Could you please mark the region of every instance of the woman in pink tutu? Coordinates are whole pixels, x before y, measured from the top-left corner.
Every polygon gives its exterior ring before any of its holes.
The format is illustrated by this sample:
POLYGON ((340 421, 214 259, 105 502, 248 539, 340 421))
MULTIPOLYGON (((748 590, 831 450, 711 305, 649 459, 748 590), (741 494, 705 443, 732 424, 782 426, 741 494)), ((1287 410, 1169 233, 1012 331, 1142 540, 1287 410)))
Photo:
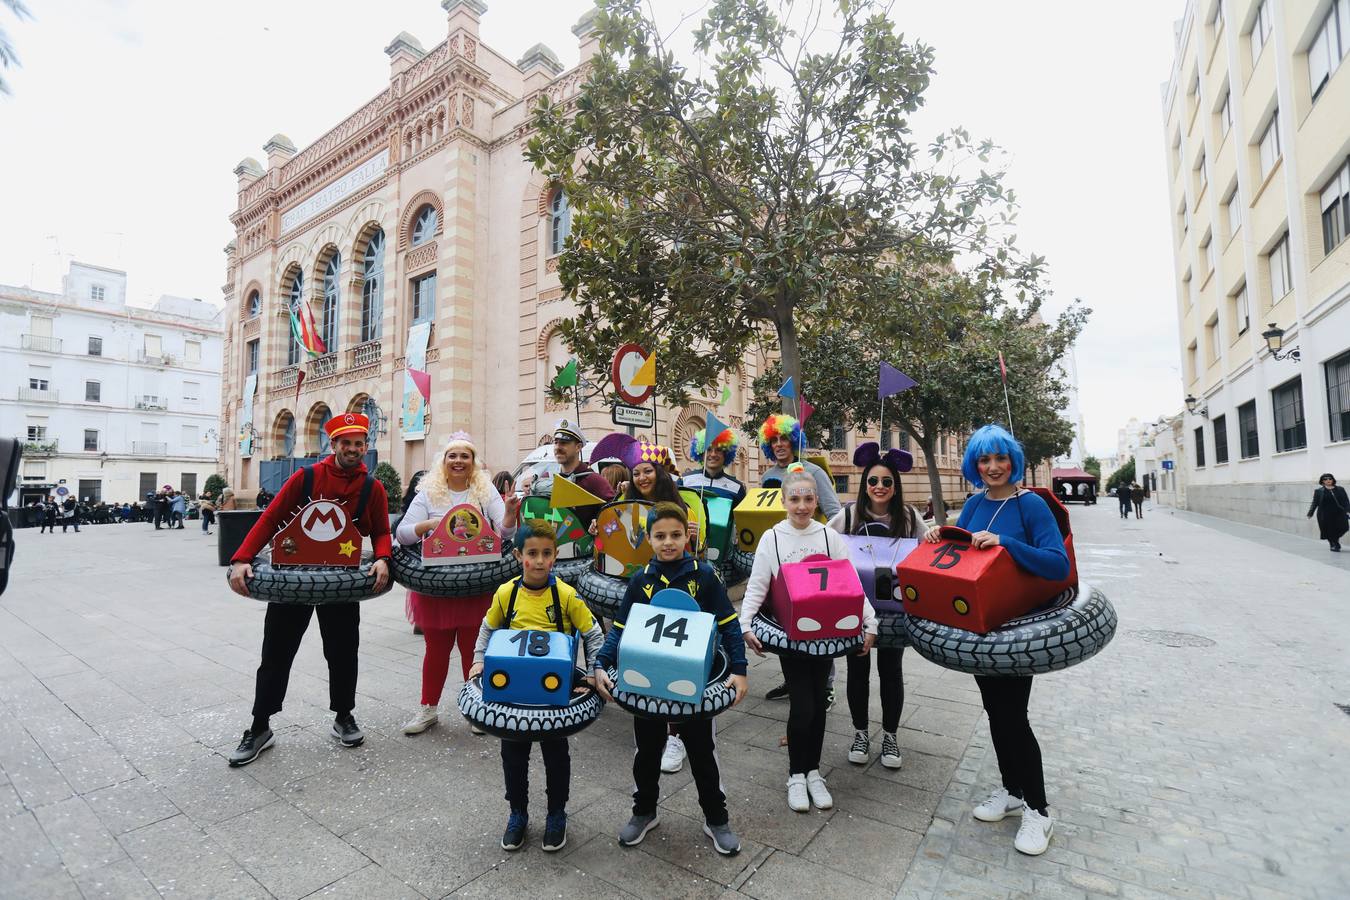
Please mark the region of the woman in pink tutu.
MULTIPOLYGON (((519 500, 513 496, 503 499, 490 480, 489 474, 478 464, 476 449, 465 432, 456 432, 446 447, 439 462, 429 470, 395 534, 400 545, 412 545, 435 528, 450 509, 465 503, 477 506, 506 545, 512 540, 518 524, 519 500)), ((493 597, 490 592, 475 597, 440 598, 409 590, 408 603, 414 624, 422 631, 425 640, 420 711, 402 728, 406 735, 420 734, 438 721, 438 707, 447 677, 452 648, 458 647, 463 677, 467 678, 480 625, 493 597)))

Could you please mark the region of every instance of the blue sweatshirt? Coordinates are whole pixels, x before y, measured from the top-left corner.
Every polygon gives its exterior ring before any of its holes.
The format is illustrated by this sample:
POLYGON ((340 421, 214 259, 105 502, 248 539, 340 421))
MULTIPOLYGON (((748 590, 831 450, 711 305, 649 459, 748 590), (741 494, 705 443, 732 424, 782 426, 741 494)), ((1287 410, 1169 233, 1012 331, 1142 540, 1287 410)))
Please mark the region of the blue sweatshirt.
POLYGON ((998 512, 1004 501, 988 499, 985 492, 980 492, 964 504, 956 525, 973 533, 988 530, 998 535, 1001 543, 1020 567, 1034 575, 1057 582, 1068 576, 1070 567, 1062 536, 1055 518, 1045 501, 1033 492, 1025 491, 1007 500, 1005 506, 998 512))
POLYGON ((616 666, 618 646, 631 606, 635 603, 646 603, 649 595, 645 588, 651 586, 654 593, 668 587, 684 590, 691 595, 703 611, 711 613, 715 617, 722 645, 729 658, 731 674, 746 675, 747 667, 744 641, 736 612, 728 599, 724 584, 713 568, 706 563, 698 562, 687 552, 679 559, 667 564, 654 559, 643 570, 632 576, 618 613, 594 664, 598 669, 616 666))

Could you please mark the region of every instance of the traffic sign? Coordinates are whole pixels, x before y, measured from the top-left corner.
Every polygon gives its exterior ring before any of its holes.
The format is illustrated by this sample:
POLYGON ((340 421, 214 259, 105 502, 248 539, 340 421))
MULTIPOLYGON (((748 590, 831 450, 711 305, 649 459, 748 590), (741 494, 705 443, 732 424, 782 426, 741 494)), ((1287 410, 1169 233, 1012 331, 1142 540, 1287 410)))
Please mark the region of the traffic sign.
POLYGON ((59 496, 65 497, 69 493, 69 489, 63 485, 57 488, 55 493, 59 496))
POLYGON ((1173 470, 1175 464, 1173 460, 1163 460, 1161 464, 1164 470, 1173 470))
POLYGON ((624 402, 635 407, 644 404, 654 394, 655 386, 636 386, 632 382, 650 354, 642 347, 634 343, 628 343, 618 348, 614 356, 611 369, 611 378, 617 393, 624 402))
POLYGON ((612 411, 612 420, 614 424, 619 425, 646 428, 654 428, 655 420, 655 411, 648 407, 638 407, 619 404, 612 411))

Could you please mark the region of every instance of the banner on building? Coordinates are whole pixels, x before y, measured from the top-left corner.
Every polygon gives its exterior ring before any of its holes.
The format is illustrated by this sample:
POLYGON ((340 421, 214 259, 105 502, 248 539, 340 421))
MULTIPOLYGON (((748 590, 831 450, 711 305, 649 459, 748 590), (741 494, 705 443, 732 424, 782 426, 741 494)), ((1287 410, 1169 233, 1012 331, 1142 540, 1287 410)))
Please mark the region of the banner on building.
POLYGON ((254 435, 254 430, 252 426, 254 411, 254 398, 257 382, 257 374, 247 376, 244 391, 243 405, 240 416, 241 429, 240 438, 240 457, 250 457, 253 451, 254 435))
POLYGON ((430 390, 430 379, 426 375, 426 360, 431 324, 424 322, 412 326, 409 331, 406 353, 406 360, 402 404, 402 428, 404 440, 417 440, 426 438, 426 416, 430 390))

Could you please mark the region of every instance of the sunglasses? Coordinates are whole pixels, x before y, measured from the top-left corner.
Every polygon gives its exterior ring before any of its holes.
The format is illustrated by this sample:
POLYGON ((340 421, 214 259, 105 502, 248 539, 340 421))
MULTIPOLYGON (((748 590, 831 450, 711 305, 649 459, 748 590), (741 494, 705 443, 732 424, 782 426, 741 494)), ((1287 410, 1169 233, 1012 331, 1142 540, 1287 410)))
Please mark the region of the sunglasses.
POLYGON ((889 488, 894 486, 894 480, 889 477, 872 476, 867 478, 867 485, 870 487, 875 487, 879 484, 883 487, 889 488))

